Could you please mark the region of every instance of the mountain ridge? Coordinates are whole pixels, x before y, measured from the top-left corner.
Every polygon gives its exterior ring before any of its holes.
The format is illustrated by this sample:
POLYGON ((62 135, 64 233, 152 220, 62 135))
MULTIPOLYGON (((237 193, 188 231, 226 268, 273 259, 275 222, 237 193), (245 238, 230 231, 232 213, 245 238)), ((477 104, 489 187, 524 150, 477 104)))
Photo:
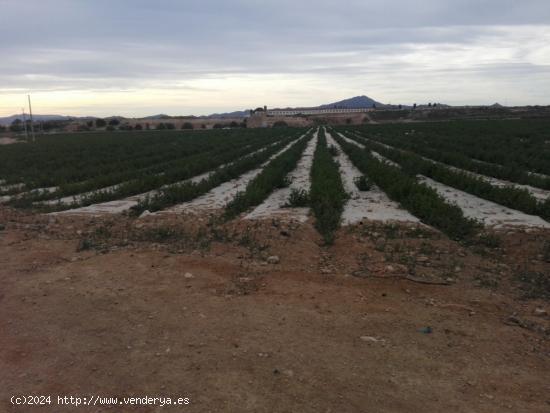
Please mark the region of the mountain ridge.
MULTIPOLYGON (((405 109, 413 107, 409 105, 395 105, 385 104, 375 100, 365 95, 356 96, 331 103, 318 105, 310 108, 317 109, 342 108, 370 108, 374 105, 378 108, 396 108, 401 107, 405 109)), ((165 119, 187 117, 210 119, 213 118, 244 118, 248 115, 249 110, 236 111, 221 113, 214 113, 209 115, 199 116, 172 116, 164 114, 145 116, 138 119, 165 119)), ((82 117, 61 115, 33 115, 34 121, 65 120, 90 120, 97 119, 97 117, 89 116, 82 117)), ((22 114, 4 117, 0 117, 0 125, 9 125, 16 119, 22 119, 22 114)), ((104 119, 110 119, 114 118, 123 119, 129 119, 125 117, 115 115, 104 117, 104 119)), ((286 109, 294 109, 290 107, 286 109)), ((28 114, 26 119, 29 119, 28 114)))

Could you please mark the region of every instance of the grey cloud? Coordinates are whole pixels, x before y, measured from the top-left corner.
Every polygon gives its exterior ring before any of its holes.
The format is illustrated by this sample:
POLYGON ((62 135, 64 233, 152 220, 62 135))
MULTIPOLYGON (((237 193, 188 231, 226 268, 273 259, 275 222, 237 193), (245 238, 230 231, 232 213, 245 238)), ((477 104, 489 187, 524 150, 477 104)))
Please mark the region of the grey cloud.
POLYGON ((341 77, 342 82, 371 76, 384 85, 384 74, 392 79, 392 88, 401 85, 398 79, 423 70, 431 70, 434 76, 446 76, 447 82, 461 73, 481 79, 491 75, 511 79, 535 73, 539 88, 548 85, 547 65, 528 62, 531 51, 529 42, 515 42, 513 36, 502 32, 501 27, 549 28, 550 10, 547 0, 428 0, 387 2, 358 0, 339 2, 323 0, 298 2, 294 0, 264 1, 241 0, 235 1, 117 0, 75 0, 29 1, 0 0, 0 39, 0 53, 6 57, 0 66, 0 91, 27 90, 131 90, 145 87, 164 88, 170 82, 174 89, 195 90, 192 81, 217 76, 278 74, 341 77), (403 56, 417 52, 418 46, 424 47, 427 55, 442 53, 444 47, 457 50, 485 46, 496 39, 515 48, 514 61, 484 66, 472 61, 457 67, 429 67, 428 63, 403 61, 403 56))

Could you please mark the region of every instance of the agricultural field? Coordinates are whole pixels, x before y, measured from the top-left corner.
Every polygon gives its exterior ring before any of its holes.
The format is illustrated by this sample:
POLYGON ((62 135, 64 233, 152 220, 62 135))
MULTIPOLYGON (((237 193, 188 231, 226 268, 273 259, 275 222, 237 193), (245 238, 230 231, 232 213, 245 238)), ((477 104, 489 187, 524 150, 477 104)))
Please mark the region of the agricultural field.
POLYGON ((15 370, 25 363, 35 380, 0 379, 1 388, 32 393, 70 381, 74 393, 93 385, 98 392, 125 391, 130 376, 132 390, 157 391, 150 378, 163 384, 163 391, 177 393, 182 385, 203 411, 290 411, 307 393, 309 402, 301 411, 363 411, 362 405, 380 406, 380 411, 547 411, 550 362, 550 122, 542 120, 497 120, 248 129, 145 132, 115 132, 38 136, 37 142, 0 145, 0 281, 5 288, 0 293, 0 343, 10 357, 0 358, 0 371, 15 370), (86 366, 70 362, 79 354, 86 354, 86 366), (266 410, 259 400, 267 400, 276 410, 266 410))

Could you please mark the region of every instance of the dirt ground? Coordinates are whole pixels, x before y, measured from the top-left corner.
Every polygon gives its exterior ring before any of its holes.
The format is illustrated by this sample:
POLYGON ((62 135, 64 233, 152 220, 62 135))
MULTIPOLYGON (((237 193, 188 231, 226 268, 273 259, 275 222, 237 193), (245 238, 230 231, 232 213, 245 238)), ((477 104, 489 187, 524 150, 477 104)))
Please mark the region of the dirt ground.
POLYGON ((420 225, 385 225, 366 222, 340 230, 334 246, 324 247, 311 222, 287 223, 277 220, 220 223, 215 217, 156 216, 145 219, 35 216, 0 207, 0 412, 529 412, 550 412, 550 316, 548 277, 550 273, 549 231, 519 230, 489 234, 477 244, 462 245, 420 225), (57 395, 81 397, 189 397, 189 406, 57 406, 57 395), (16 407, 9 402, 12 395, 52 395, 53 405, 16 407))

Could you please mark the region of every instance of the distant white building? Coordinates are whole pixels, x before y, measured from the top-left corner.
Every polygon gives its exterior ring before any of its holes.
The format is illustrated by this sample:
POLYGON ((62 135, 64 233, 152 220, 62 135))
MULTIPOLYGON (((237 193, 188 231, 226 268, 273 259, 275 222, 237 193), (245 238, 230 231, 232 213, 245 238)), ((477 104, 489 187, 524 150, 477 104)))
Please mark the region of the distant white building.
POLYGON ((266 110, 267 116, 284 116, 307 115, 337 114, 342 113, 363 113, 372 110, 372 108, 322 108, 324 109, 316 108, 297 108, 295 109, 270 109, 266 110))

